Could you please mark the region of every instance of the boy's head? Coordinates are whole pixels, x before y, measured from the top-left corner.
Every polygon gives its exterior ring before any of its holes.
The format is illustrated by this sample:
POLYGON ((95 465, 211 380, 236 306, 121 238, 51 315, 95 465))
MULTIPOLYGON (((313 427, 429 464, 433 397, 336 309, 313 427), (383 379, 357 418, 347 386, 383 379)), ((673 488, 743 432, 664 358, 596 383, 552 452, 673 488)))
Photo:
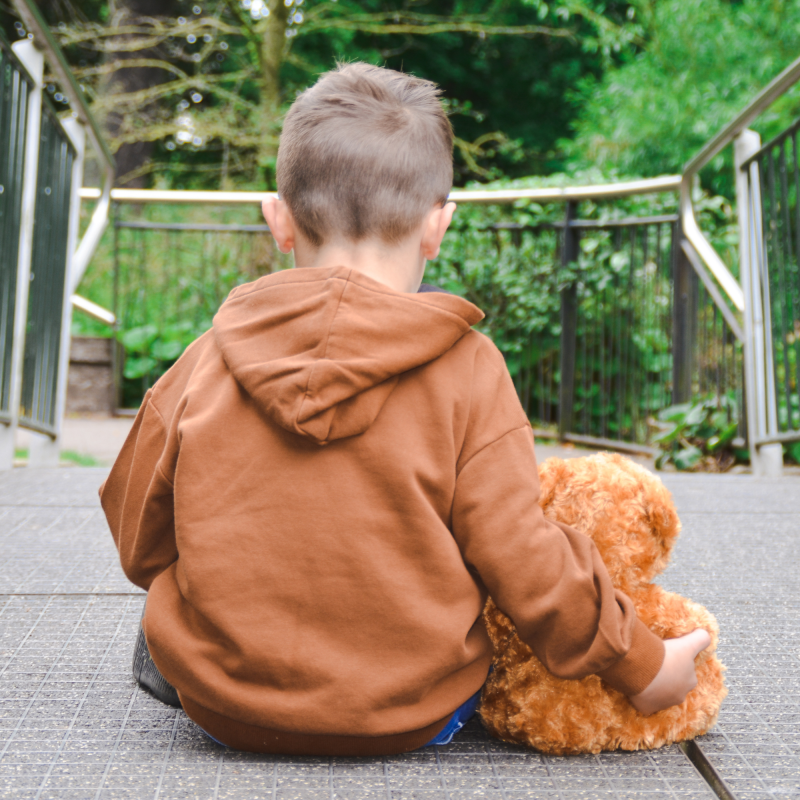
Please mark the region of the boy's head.
POLYGON ((361 63, 344 64, 323 75, 315 85, 299 95, 288 112, 281 137, 277 165, 278 189, 301 233, 316 247, 332 236, 342 236, 354 242, 374 238, 393 245, 419 226, 433 207, 444 203, 452 185, 453 130, 439 100, 439 91, 434 83, 397 72, 361 63))

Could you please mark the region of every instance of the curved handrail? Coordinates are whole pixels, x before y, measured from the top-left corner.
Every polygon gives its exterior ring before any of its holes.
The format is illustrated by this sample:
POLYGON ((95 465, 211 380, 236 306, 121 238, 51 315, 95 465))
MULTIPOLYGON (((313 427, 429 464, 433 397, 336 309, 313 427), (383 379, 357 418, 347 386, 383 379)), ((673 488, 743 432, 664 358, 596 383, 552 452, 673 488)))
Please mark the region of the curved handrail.
POLYGON ((769 83, 742 111, 700 149, 684 167, 681 188, 680 211, 685 235, 735 306, 740 311, 744 309, 744 295, 741 287, 700 229, 695 218, 691 194, 694 178, 706 164, 748 127, 751 122, 800 79, 800 58, 798 58, 769 83))
MULTIPOLYGON (((641 194, 678 191, 681 183, 681 175, 669 175, 655 178, 615 183, 565 187, 547 187, 531 189, 471 190, 453 190, 448 197, 455 202, 478 203, 511 203, 521 199, 539 202, 566 202, 584 199, 606 199, 641 194)), ((114 189, 111 193, 111 200, 115 202, 145 203, 150 202, 216 204, 221 205, 258 203, 270 196, 275 196, 275 192, 215 191, 127 189, 114 189)), ((100 190, 92 188, 82 188, 80 194, 83 200, 96 200, 101 196, 100 190)))

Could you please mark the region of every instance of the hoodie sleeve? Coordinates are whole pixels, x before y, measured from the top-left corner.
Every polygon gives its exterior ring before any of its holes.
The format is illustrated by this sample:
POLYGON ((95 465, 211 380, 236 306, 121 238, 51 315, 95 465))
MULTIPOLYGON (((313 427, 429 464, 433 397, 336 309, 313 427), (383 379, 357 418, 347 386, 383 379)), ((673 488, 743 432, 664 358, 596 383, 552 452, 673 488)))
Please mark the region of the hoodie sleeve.
POLYGON ((169 457, 168 428, 155 405, 151 389, 145 397, 132 428, 109 476, 100 489, 100 499, 120 556, 123 571, 133 583, 147 590, 155 578, 178 558, 175 536, 174 518, 173 485, 164 470, 169 457))
POLYGON ((474 429, 467 437, 467 450, 460 461, 453 510, 453 532, 467 564, 476 570, 497 606, 512 619, 520 636, 555 676, 574 679, 598 673, 608 684, 631 697, 645 689, 656 676, 664 659, 664 643, 638 619, 630 598, 615 589, 597 549, 589 537, 565 525, 546 520, 539 504, 539 482, 531 429, 521 408, 506 368, 489 353, 489 362, 476 371, 482 383, 473 394, 470 424, 474 429), (491 439, 491 431, 511 420, 519 424, 491 439))

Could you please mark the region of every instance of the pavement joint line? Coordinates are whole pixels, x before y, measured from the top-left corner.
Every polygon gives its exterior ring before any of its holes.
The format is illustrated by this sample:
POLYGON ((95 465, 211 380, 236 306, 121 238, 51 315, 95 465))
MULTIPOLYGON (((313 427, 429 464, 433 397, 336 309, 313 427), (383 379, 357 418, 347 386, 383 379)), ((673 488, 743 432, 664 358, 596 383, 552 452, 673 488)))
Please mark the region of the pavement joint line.
MULTIPOLYGON (((382 759, 382 766, 384 781, 386 800, 392 800, 389 771, 388 768, 388 762, 385 756, 382 759)), ((275 785, 274 781, 275 777, 275 772, 273 771, 273 800, 275 796, 275 785)), ((273 770, 276 768, 273 765, 273 770)))
POLYGON ((450 795, 440 757, 439 746, 435 745, 433 749, 435 753, 435 758, 440 782, 445 800, 451 800, 450 795))
POLYGON ((218 800, 221 777, 225 751, 223 749, 220 753, 218 761, 215 779, 214 791, 213 796, 213 800, 218 800))
POLYGON ((560 800, 564 800, 563 792, 559 781, 557 781, 550 764, 547 756, 541 754, 540 758, 546 769, 549 779, 557 792, 560 800))
POLYGON ((163 787, 164 780, 173 748, 175 739, 180 717, 183 712, 179 709, 176 709, 168 748, 164 756, 158 783, 155 791, 153 800, 158 800, 163 787))
POLYGON ((147 592, 0 592, 0 597, 147 597, 147 592))
POLYGON ((88 504, 61 504, 57 503, 45 505, 40 504, 20 503, 10 503, 8 504, 0 503, 0 510, 10 510, 22 508, 27 508, 40 510, 45 509, 63 509, 67 510, 88 509, 95 511, 97 506, 88 504))
POLYGON ((95 800, 99 800, 102 793, 110 771, 115 760, 118 750, 129 720, 131 712, 139 695, 140 691, 138 683, 134 688, 127 707, 125 715, 116 737, 113 750, 107 760, 106 765, 95 795, 95 800))
MULTIPOLYGON (((495 760, 487 742, 484 742, 484 749, 488 757, 490 765, 492 769, 492 773, 496 780, 500 789, 502 800, 508 800, 504 782, 498 772, 495 760)), ((388 800, 392 800, 390 796, 388 800)))
POLYGON ((687 740, 677 744, 720 800, 736 800, 735 796, 727 786, 722 778, 695 740, 687 740))
POLYGON ((593 754, 593 758, 594 762, 598 765, 609 786, 614 787, 614 794, 618 795, 615 784, 611 779, 606 768, 604 763, 598 754, 593 754))

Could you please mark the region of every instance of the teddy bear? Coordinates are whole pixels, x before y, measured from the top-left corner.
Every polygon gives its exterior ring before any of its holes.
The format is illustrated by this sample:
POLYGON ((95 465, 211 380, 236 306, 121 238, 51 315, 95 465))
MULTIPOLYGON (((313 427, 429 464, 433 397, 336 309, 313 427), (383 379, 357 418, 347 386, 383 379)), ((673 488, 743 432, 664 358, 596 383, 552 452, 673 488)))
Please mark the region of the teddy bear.
POLYGON ((719 632, 716 620, 704 607, 650 582, 665 568, 681 527, 671 496, 658 477, 630 459, 605 453, 567 460, 551 457, 540 466, 541 504, 546 516, 591 536, 597 546, 615 586, 631 598, 642 621, 662 639, 678 637, 701 627, 711 634, 712 644, 695 658, 698 684, 681 704, 645 717, 634 709, 626 697, 593 675, 575 681, 554 677, 517 635, 512 621, 489 600, 483 615, 494 647, 493 670, 485 686, 479 712, 485 726, 492 735, 507 742, 528 745, 544 753, 561 755, 623 750, 651 749, 704 734, 714 725, 727 690, 723 678, 724 667, 715 655, 719 632))

